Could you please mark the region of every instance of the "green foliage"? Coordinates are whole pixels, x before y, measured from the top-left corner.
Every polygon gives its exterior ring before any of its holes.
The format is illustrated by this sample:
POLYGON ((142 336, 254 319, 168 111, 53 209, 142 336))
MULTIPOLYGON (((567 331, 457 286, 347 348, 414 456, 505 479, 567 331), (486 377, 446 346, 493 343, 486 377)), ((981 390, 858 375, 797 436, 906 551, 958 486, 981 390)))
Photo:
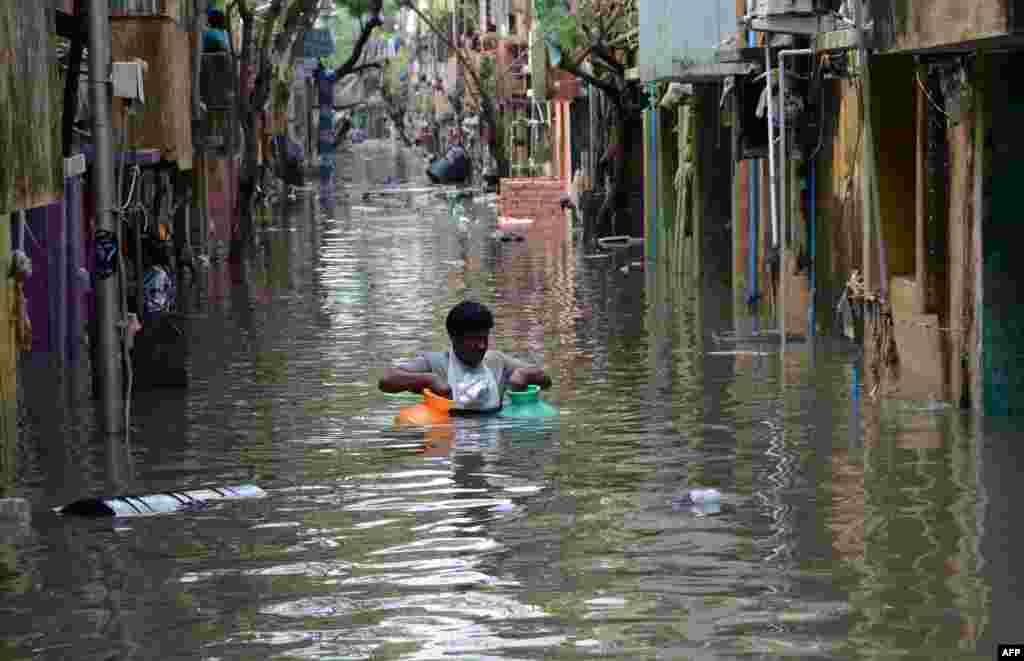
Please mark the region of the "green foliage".
POLYGON ((408 76, 403 82, 402 74, 408 72, 410 61, 410 55, 407 49, 403 48, 398 57, 390 59, 387 63, 384 70, 384 90, 386 94, 394 99, 399 99, 405 97, 408 91, 408 76))
POLYGON ((497 69, 495 57, 481 57, 479 74, 484 93, 492 97, 496 96, 497 92, 497 69))
POLYGON ((564 0, 534 0, 536 23, 547 42, 558 45, 569 54, 576 54, 593 46, 593 40, 634 51, 638 46, 638 36, 635 31, 639 24, 639 14, 636 0, 578 0, 575 12, 571 13, 565 8, 564 0))
POLYGON ((294 68, 290 66, 278 68, 272 84, 272 107, 275 112, 282 112, 287 111, 291 94, 291 87, 294 80, 294 68))
POLYGON ((535 6, 535 22, 544 38, 548 43, 558 44, 565 50, 572 52, 576 51, 581 45, 581 35, 583 31, 583 27, 578 16, 569 13, 561 0, 534 0, 535 6))
MULTIPOLYGON (((327 67, 336 68, 348 59, 354 48, 364 20, 369 12, 371 0, 335 0, 335 4, 339 11, 333 16, 323 18, 326 27, 333 33, 336 46, 335 54, 324 60, 327 67)), ((384 0, 382 14, 386 16, 397 16, 398 0, 384 0)), ((378 28, 373 35, 378 38, 389 38, 394 35, 383 28, 378 28)))

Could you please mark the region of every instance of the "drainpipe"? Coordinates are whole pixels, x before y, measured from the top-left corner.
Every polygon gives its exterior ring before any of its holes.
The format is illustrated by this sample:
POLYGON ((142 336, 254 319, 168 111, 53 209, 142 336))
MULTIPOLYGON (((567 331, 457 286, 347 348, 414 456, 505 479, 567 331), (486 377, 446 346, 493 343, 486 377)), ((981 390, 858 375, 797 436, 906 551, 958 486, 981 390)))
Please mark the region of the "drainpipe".
MULTIPOLYGON (((748 228, 749 232, 748 240, 749 246, 749 279, 751 286, 748 301, 753 317, 754 329, 759 329, 759 316, 758 265, 760 194, 759 188, 761 159, 753 159, 750 164, 749 171, 749 194, 748 198, 749 218, 748 228)), ((748 46, 752 48, 756 46, 756 37, 753 30, 748 30, 748 46)))
MULTIPOLYGON (((780 70, 779 84, 780 88, 780 163, 781 192, 789 193, 789 157, 787 148, 786 101, 786 58, 801 55, 813 55, 813 50, 809 49, 781 50, 778 55, 780 70)), ((786 349, 786 321, 785 317, 786 301, 786 290, 785 246, 787 245, 790 232, 788 194, 782 196, 781 215, 781 234, 782 238, 779 246, 780 274, 780 329, 782 351, 786 349)))
POLYGON ((777 175, 774 151, 775 136, 774 131, 774 115, 772 89, 772 75, 770 51, 770 47, 766 42, 765 49, 766 77, 766 86, 768 97, 767 105, 768 123, 768 134, 770 187, 772 242, 773 247, 778 246, 778 212, 776 199, 777 175))
POLYGON ((816 216, 817 212, 816 197, 816 158, 810 162, 810 267, 810 291, 808 315, 808 336, 813 339, 816 334, 816 236, 816 216))
MULTIPOLYGON (((96 220, 96 231, 116 236, 116 222, 114 216, 114 171, 109 80, 111 73, 111 38, 108 0, 88 0, 89 57, 90 91, 93 115, 93 135, 95 150, 94 173, 96 220)), ((118 302, 117 279, 113 277, 97 278, 95 282, 97 326, 97 370, 100 392, 102 425, 107 433, 123 432, 122 399, 122 377, 120 369, 120 344, 118 332, 118 302)))

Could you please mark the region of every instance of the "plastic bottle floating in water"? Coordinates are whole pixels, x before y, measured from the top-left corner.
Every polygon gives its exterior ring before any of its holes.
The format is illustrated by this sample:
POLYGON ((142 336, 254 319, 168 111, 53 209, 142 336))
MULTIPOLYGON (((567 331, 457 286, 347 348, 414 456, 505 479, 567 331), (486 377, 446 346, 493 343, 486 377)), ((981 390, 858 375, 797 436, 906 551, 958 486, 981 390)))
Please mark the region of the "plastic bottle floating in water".
POLYGON ((690 503, 696 505, 707 505, 720 503, 721 499, 721 494, 717 489, 710 488, 708 489, 691 489, 688 494, 690 503))
POLYGON ((507 391, 509 402, 503 406, 499 416, 509 418, 545 418, 558 416, 558 410, 540 399, 540 388, 536 385, 531 385, 522 391, 507 391))
POLYGON ((714 515, 722 512, 721 494, 718 490, 711 488, 707 489, 691 489, 683 496, 677 499, 674 504, 674 508, 679 509, 688 509, 691 513, 701 516, 714 515))

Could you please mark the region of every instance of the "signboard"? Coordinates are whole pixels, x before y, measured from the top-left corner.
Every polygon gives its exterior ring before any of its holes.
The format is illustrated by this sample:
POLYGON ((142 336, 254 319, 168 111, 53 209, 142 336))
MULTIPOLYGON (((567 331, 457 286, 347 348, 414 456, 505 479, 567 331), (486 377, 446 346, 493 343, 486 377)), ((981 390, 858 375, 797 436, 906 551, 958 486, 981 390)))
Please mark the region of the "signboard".
POLYGON ((312 29, 306 32, 303 42, 303 55, 307 58, 316 58, 329 57, 334 54, 336 49, 333 35, 331 31, 326 29, 312 29))

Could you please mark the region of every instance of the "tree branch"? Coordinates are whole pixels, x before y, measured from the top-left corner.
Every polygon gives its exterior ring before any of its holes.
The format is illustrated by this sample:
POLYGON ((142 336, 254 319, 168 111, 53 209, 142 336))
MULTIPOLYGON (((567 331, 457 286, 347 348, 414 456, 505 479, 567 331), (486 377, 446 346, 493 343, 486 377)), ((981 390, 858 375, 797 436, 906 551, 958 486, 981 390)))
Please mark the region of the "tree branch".
POLYGON ((335 80, 339 80, 343 77, 355 71, 356 66, 362 55, 365 47, 375 27, 381 24, 379 16, 375 15, 363 25, 358 38, 348 59, 334 71, 335 80))
POLYGON ((620 96, 620 90, 615 86, 592 75, 585 73, 578 68, 568 63, 568 60, 563 59, 560 64, 559 68, 596 87, 604 92, 613 102, 620 96))
POLYGON ((380 62, 368 62, 355 67, 346 75, 358 74, 366 70, 375 68, 378 69, 384 69, 380 62))

